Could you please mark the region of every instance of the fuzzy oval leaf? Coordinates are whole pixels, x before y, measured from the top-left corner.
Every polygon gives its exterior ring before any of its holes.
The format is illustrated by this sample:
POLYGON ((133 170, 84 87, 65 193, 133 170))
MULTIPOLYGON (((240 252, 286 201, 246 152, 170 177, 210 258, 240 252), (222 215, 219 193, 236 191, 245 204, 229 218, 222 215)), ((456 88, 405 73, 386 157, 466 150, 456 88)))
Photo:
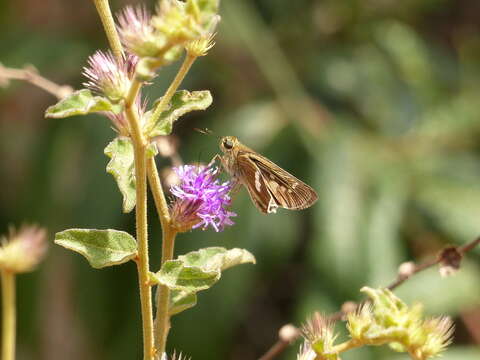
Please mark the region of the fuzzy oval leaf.
MULTIPOLYGON (((193 293, 180 290, 171 290, 169 298, 169 315, 174 315, 184 311, 196 305, 197 303, 197 297, 196 293, 193 293)), ((158 286, 155 293, 155 303, 158 304, 159 288, 158 286)), ((157 281, 154 274, 150 272, 150 280, 156 283, 157 281)))
MULTIPOLYGON (((169 135, 172 131, 173 127, 173 123, 186 113, 197 110, 204 110, 210 106, 212 102, 212 96, 208 90, 191 92, 184 90, 180 90, 174 94, 166 110, 161 113, 159 118, 155 122, 149 124, 150 131, 149 132, 149 137, 153 137, 163 135, 169 135)), ((154 108, 161 99, 161 98, 156 101, 154 108)))
POLYGON ((178 290, 187 293, 194 293, 202 290, 206 290, 219 280, 221 275, 220 271, 212 270, 203 270, 202 268, 195 266, 189 266, 180 260, 171 260, 165 262, 162 266, 160 271, 153 275, 154 280, 160 284, 164 285, 173 290, 178 290))
POLYGON ((87 259, 92 267, 99 268, 125 263, 133 258, 137 255, 137 244, 135 239, 129 234, 125 232, 116 230, 76 229, 71 229, 55 234, 55 243, 69 249, 79 253, 87 259))
POLYGON ((84 115, 95 112, 108 111, 119 113, 122 107, 118 104, 113 104, 107 99, 100 96, 94 96, 89 89, 81 89, 83 90, 76 91, 67 97, 61 100, 56 104, 48 107, 45 113, 45 117, 50 118, 63 118, 78 115, 84 115))
POLYGON ((219 247, 211 247, 191 252, 185 255, 181 256, 176 260, 172 260, 165 262, 159 272, 152 274, 152 280, 158 283, 169 287, 170 289, 182 291, 188 293, 193 293, 207 289, 217 282, 221 276, 221 271, 236 265, 247 263, 255 263, 255 259, 253 255, 246 250, 237 248, 229 250, 219 247))
POLYGON ((111 159, 107 165, 106 171, 113 176, 123 197, 123 212, 126 213, 132 211, 135 206, 136 202, 135 170, 134 165, 134 152, 133 145, 130 139, 125 137, 118 137, 111 141, 104 150, 104 153, 111 159))
POLYGON ((197 301, 197 297, 196 293, 189 293, 184 291, 174 290, 170 293, 169 314, 171 315, 175 315, 196 305, 197 301))
POLYGON ((254 256, 248 250, 236 248, 228 250, 221 247, 210 247, 195 251, 179 256, 177 259, 183 261, 185 265, 201 267, 203 269, 207 271, 212 270, 222 271, 234 266, 246 263, 251 263, 255 264, 256 261, 254 256))

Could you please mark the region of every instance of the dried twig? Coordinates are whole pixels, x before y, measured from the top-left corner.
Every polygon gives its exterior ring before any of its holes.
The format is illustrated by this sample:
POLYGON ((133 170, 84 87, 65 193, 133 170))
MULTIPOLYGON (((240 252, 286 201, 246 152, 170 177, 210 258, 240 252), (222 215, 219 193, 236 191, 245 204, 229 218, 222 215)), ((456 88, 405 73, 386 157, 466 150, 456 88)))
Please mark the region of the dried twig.
MULTIPOLYGON (((407 262, 400 265, 398 272, 397 277, 393 282, 386 286, 387 289, 392 290, 398 287, 414 275, 427 269, 435 265, 441 265, 439 270, 441 275, 447 275, 459 269, 461 260, 464 254, 470 251, 480 244, 480 237, 463 246, 455 247, 454 246, 448 247, 439 252, 437 257, 417 265, 412 262, 407 262)), ((281 336, 281 330, 279 333, 279 338, 277 341, 259 360, 269 360, 273 359, 280 354, 287 348, 289 344, 293 343, 300 335, 299 329, 290 324, 283 327, 288 326, 292 335, 288 340, 281 336)), ((343 305, 341 310, 329 316, 328 319, 334 321, 344 319, 346 314, 357 309, 360 304, 356 304, 352 302, 347 302, 343 305)))
POLYGON ((258 360, 263 360, 272 359, 283 352, 286 348, 300 336, 300 330, 290 323, 286 325, 282 326, 278 333, 279 337, 278 341, 258 360))
POLYGON ((10 80, 22 80, 30 83, 40 88, 57 97, 59 100, 64 98, 69 95, 73 92, 73 88, 67 85, 59 85, 41 76, 38 72, 33 66, 29 65, 22 69, 8 68, 0 64, 0 86, 4 87, 8 85, 10 80))

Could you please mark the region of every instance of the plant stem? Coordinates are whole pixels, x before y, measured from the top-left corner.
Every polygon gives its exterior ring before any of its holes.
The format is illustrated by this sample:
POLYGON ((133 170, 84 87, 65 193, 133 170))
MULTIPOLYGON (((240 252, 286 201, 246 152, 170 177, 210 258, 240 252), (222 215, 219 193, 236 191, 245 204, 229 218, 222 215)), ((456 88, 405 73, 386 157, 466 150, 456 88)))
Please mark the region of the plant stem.
MULTIPOLYGON (((162 228, 163 239, 162 240, 162 263, 173 258, 174 250, 174 245, 177 232, 172 227, 167 203, 162 189, 160 180, 154 159, 148 159, 148 176, 162 228)), ((170 291, 168 287, 159 285, 158 289, 157 304, 157 311, 154 330, 155 334, 155 346, 158 354, 160 358, 165 351, 167 337, 170 327, 169 305, 170 291)), ((154 111, 150 119, 146 133, 155 126, 162 112, 163 112, 188 72, 196 58, 188 52, 178 72, 154 111)))
POLYGON ((67 85, 59 85, 46 78, 42 77, 38 72, 33 66, 26 66, 22 69, 10 68, 5 67, 0 64, 0 80, 7 81, 11 79, 22 80, 30 83, 42 89, 58 98, 60 100, 71 94, 74 89, 67 85))
POLYGON ((100 17, 106 34, 111 48, 115 56, 118 60, 122 59, 123 55, 123 49, 120 40, 110 8, 108 0, 93 0, 96 7, 98 13, 100 17))
MULTIPOLYGON (((158 289, 157 304, 157 312, 155 320, 155 345, 159 355, 161 356, 165 351, 166 343, 170 327, 169 303, 170 293, 170 289, 166 286, 159 285, 158 289)), ((175 240, 177 232, 169 226, 163 231, 164 235, 162 245, 162 263, 173 258, 175 240)))
POLYGON ((15 274, 7 270, 1 270, 2 294, 2 360, 14 360, 15 358, 16 325, 16 315, 15 292, 15 274))
POLYGON ((168 104, 178 88, 188 72, 196 58, 197 57, 187 53, 187 54, 181 66, 174 79, 167 90, 155 109, 149 121, 149 124, 147 130, 147 134, 155 126, 158 121, 161 114, 165 109, 168 104))
POLYGON ((333 348, 330 352, 332 353, 339 354, 346 351, 363 345, 357 341, 352 339, 345 342, 335 346, 333 348))
POLYGON ((165 238, 165 232, 168 227, 170 227, 170 214, 168 206, 162 187, 160 179, 154 157, 147 159, 147 173, 151 190, 153 195, 160 222, 162 227, 163 237, 161 238, 165 238))
POLYGON ((413 352, 409 352, 409 354, 412 360, 422 360, 423 358, 418 356, 413 352))
POLYGON ((135 106, 135 100, 141 88, 141 83, 135 80, 131 86, 130 90, 125 102, 125 110, 129 122, 132 141, 134 148, 135 176, 136 192, 136 234, 138 245, 138 254, 137 267, 139 279, 139 285, 142 315, 144 354, 144 360, 152 360, 155 354, 155 350, 153 342, 153 322, 151 289, 149 281, 148 235, 147 212, 147 189, 146 166, 146 153, 147 143, 143 135, 135 106))
MULTIPOLYGON (((174 247, 176 232, 171 225, 171 220, 169 210, 161 184, 154 158, 147 159, 147 171, 150 185, 159 217, 162 227, 162 257, 161 264, 163 265, 167 260, 171 260, 174 255, 174 247)), ((157 304, 157 311, 154 326, 155 347, 160 358, 165 351, 166 342, 170 326, 170 317, 168 311, 170 292, 168 287, 159 285, 158 289, 157 304)))

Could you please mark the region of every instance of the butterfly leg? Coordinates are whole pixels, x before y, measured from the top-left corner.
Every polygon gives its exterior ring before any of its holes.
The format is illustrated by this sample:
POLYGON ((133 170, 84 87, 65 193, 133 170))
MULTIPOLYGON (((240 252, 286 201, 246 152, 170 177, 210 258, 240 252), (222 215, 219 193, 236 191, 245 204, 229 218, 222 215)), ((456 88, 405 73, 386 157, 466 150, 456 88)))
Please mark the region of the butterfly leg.
POLYGON ((241 188, 241 184, 242 185, 238 179, 236 178, 232 178, 231 183, 232 181, 232 190, 230 192, 231 194, 236 195, 241 188))
POLYGON ((215 163, 218 159, 223 166, 223 159, 221 155, 217 154, 212 158, 212 159, 209 164, 209 166, 213 165, 213 163, 215 163))

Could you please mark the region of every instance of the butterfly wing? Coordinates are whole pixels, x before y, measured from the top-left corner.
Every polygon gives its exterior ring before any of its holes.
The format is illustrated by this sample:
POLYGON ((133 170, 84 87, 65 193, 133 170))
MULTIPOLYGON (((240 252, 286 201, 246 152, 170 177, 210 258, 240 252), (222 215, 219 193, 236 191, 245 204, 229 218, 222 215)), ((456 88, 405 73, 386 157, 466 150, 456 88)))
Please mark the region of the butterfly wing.
POLYGON ((272 203, 272 197, 268 189, 267 184, 257 165, 249 159, 248 154, 244 153, 245 154, 239 154, 237 158, 238 169, 240 173, 240 178, 242 183, 246 188, 252 201, 259 210, 264 213, 276 212, 274 206, 269 204, 274 204, 274 199, 272 203))
POLYGON ((255 204, 262 212, 267 213, 275 212, 277 207, 293 210, 300 210, 310 207, 318 198, 317 194, 312 188, 295 177, 266 158, 255 153, 239 153, 237 159, 238 163, 238 167, 242 173, 242 178, 248 191, 250 196, 255 204))

